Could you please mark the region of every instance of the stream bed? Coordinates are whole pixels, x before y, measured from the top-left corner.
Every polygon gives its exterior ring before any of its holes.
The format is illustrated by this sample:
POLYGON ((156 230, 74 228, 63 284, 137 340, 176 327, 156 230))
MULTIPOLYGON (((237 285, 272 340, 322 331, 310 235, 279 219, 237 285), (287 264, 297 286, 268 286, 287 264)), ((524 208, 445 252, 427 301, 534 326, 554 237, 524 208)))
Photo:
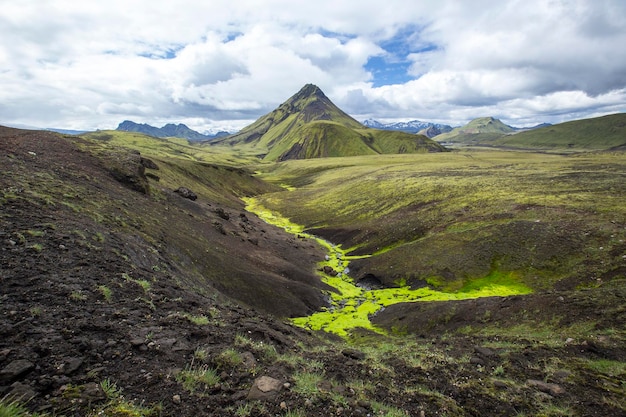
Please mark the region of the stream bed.
POLYGON ((305 232, 304 226, 293 223, 288 219, 264 207, 254 198, 245 198, 246 210, 254 214, 267 223, 279 227, 299 237, 314 240, 326 250, 326 258, 318 263, 321 280, 336 290, 328 292, 329 305, 320 311, 308 316, 291 319, 292 323, 298 326, 312 330, 321 330, 345 337, 349 336, 351 329, 362 328, 383 334, 386 332, 370 323, 370 317, 389 305, 406 302, 443 301, 468 299, 492 296, 508 296, 529 293, 533 290, 502 273, 492 274, 472 281, 470 285, 453 292, 440 291, 427 287, 412 289, 408 286, 379 289, 369 289, 358 286, 349 275, 349 264, 351 260, 368 257, 373 255, 349 256, 350 249, 345 250, 339 245, 334 244, 312 234, 305 232), (324 269, 331 273, 323 273, 324 269))

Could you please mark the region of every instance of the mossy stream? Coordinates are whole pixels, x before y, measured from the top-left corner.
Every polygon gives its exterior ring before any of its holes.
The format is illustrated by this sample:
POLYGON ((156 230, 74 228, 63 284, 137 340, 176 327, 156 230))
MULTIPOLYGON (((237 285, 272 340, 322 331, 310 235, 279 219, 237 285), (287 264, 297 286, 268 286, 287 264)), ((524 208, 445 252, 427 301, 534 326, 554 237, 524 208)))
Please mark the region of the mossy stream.
POLYGON ((291 320, 295 325, 313 330, 321 330, 343 336, 348 336, 351 329, 362 328, 384 334, 382 329, 373 326, 368 318, 383 308, 396 303, 424 301, 442 301, 468 299, 493 296, 506 296, 531 293, 532 290, 517 280, 514 273, 504 273, 495 271, 482 278, 472 280, 457 291, 451 292, 440 291, 427 287, 412 289, 408 286, 380 289, 368 289, 357 286, 349 274, 349 262, 354 259, 368 257, 373 255, 350 256, 351 249, 344 249, 321 238, 304 231, 304 226, 293 223, 288 219, 265 208, 255 198, 245 198, 246 209, 255 214, 264 221, 300 237, 314 240, 326 249, 327 254, 324 260, 319 263, 320 270, 327 266, 337 272, 336 277, 319 271, 323 281, 336 290, 328 293, 330 306, 309 316, 295 318, 291 320))

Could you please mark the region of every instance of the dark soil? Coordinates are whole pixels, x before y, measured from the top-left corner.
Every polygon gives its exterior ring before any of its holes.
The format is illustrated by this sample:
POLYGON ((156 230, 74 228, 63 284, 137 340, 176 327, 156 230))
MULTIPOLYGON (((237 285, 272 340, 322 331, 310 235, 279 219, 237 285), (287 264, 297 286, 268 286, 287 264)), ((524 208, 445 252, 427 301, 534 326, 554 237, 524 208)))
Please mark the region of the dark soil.
MULTIPOLYGON (((101 386, 104 380, 115 384, 127 402, 159 409, 154 415, 173 416, 281 416, 296 410, 307 416, 425 415, 478 416, 550 415, 625 416, 624 288, 618 285, 575 295, 567 292, 534 296, 447 303, 396 305, 379 314, 376 323, 406 335, 383 339, 368 333, 353 334, 352 344, 291 326, 284 318, 307 314, 324 305, 323 286, 313 271, 323 254, 317 246, 264 224, 240 205, 219 203, 194 190, 193 181, 178 185, 196 192, 195 201, 159 184, 157 172, 136 153, 109 150, 90 141, 49 133, 0 128, 0 397, 21 398, 29 409, 54 415, 95 415, 110 403, 101 386), (496 337, 478 333, 481 326, 509 326, 524 321, 565 327, 581 322, 595 322, 595 328, 584 338, 577 334, 559 345, 542 343, 527 335, 496 337), (219 383, 189 391, 180 382, 181 371, 203 367, 218 369, 219 383), (258 402, 246 398, 258 377, 268 375, 284 384, 278 393, 258 402), (313 392, 300 391, 296 375, 305 371, 323 375, 313 392), (385 350, 380 347, 409 344, 420 349, 419 361, 410 360, 406 350, 385 350), (586 364, 596 359, 623 364, 614 371, 599 371, 586 364), (230 348, 245 360, 238 362, 223 359, 230 348)), ((104 415, 139 415, 119 412, 104 415)))

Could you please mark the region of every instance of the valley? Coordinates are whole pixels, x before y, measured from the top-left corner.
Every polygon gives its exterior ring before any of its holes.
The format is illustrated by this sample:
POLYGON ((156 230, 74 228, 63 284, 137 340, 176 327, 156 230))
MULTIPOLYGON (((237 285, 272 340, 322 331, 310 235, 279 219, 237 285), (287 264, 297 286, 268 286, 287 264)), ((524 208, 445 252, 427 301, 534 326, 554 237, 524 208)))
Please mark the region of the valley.
POLYGON ((468 146, 449 150, 421 135, 381 133, 355 125, 313 86, 307 86, 278 109, 238 134, 209 142, 150 137, 135 132, 99 131, 78 136, 0 127, 0 318, 0 414, 10 416, 284 416, 450 416, 626 416, 626 158, 615 137, 602 146, 555 144, 556 152, 468 146))
POLYGON ((379 310, 394 304, 421 301, 449 301, 494 296, 502 297, 530 293, 531 289, 518 282, 508 274, 491 274, 480 280, 474 280, 471 284, 452 292, 437 291, 429 287, 413 289, 406 285, 406 279, 398 280, 396 288, 380 288, 380 281, 370 289, 371 282, 357 285, 349 275, 350 271, 349 267, 352 260, 368 258, 373 255, 348 256, 349 250, 344 250, 339 246, 308 233, 303 232, 304 227, 292 223, 288 220, 261 207, 252 199, 246 199, 246 210, 252 212, 268 223, 280 227, 302 239, 311 239, 328 250, 324 261, 318 264, 322 281, 335 290, 328 293, 330 305, 321 311, 306 317, 293 318, 290 322, 310 330, 330 332, 345 337, 354 329, 366 329, 382 334, 386 334, 382 329, 374 327, 370 321, 370 316, 376 315, 379 310))

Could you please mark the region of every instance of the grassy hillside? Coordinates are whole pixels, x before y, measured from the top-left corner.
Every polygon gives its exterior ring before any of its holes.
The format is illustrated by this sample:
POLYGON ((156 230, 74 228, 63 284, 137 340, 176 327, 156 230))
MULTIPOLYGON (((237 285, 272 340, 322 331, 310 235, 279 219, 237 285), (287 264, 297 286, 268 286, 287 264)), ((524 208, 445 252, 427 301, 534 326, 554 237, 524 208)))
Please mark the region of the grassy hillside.
POLYGON ((352 254, 374 256, 354 262, 352 269, 357 279, 372 275, 389 287, 403 281, 415 286, 428 284, 438 288, 455 289, 496 271, 512 272, 527 285, 538 290, 557 287, 572 288, 596 285, 598 281, 623 275, 624 261, 621 256, 626 235, 622 226, 626 213, 625 165, 622 153, 569 157, 522 153, 488 152, 460 152, 451 154, 405 155, 328 159, 316 161, 291 161, 265 169, 264 179, 296 187, 293 191, 260 196, 260 202, 336 243, 340 243, 352 254))
POLYGON ((130 149, 145 153, 155 157, 185 159, 185 160, 215 163, 220 165, 233 166, 241 166, 252 161, 258 160, 252 155, 245 155, 245 153, 234 153, 232 149, 208 148, 201 146, 197 143, 193 143, 181 138, 158 138, 134 132, 129 132, 112 130, 110 131, 99 131, 83 134, 81 137, 94 140, 102 144, 106 144, 110 147, 118 147, 130 149))
POLYGON ((626 113, 622 113, 595 118, 573 121, 502 137, 493 141, 493 145, 523 148, 550 149, 589 150, 599 150, 617 147, 626 147, 626 113))

